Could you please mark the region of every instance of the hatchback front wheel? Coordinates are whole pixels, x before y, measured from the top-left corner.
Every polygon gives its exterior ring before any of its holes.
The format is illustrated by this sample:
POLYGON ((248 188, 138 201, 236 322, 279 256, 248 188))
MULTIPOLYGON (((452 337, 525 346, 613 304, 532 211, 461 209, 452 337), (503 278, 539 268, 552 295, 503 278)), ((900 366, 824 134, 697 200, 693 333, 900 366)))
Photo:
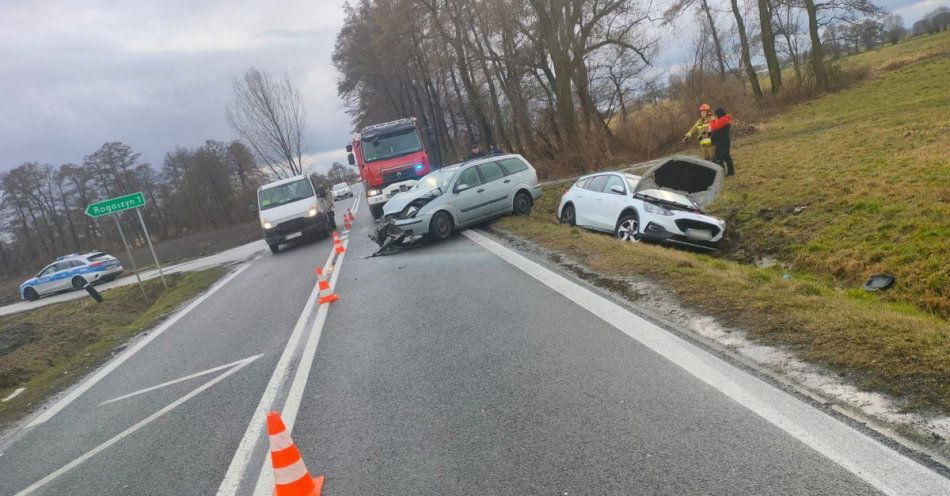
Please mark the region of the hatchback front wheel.
POLYGON ((638 229, 639 227, 637 215, 623 215, 618 222, 615 232, 616 237, 622 241, 631 242, 638 242, 640 237, 638 229))

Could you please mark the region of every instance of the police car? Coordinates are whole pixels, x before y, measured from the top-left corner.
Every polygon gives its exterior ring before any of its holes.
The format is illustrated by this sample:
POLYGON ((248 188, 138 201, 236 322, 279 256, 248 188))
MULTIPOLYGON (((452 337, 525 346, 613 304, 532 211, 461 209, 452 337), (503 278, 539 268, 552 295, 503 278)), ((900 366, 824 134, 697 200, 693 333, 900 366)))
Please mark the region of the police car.
POLYGON ((44 268, 34 277, 24 282, 20 287, 20 298, 33 301, 44 295, 72 289, 82 289, 88 283, 112 280, 123 271, 122 265, 115 257, 103 252, 93 252, 82 255, 71 254, 58 257, 55 261, 44 268))

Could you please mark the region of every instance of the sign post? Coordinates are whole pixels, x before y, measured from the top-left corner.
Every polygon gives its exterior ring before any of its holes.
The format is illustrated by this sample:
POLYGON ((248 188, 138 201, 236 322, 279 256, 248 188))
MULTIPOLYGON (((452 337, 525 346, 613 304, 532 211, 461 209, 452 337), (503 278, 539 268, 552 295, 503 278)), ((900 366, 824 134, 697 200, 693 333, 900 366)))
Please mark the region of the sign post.
MULTIPOLYGON (((167 283, 142 216, 138 209, 146 204, 142 191, 134 193, 89 204, 86 209, 86 214, 93 218, 119 213, 124 210, 135 209, 160 276, 164 286, 168 289, 167 283)), ((115 214, 114 219, 121 238, 146 303, 149 303, 142 281, 120 222, 115 214)))
POLYGON ((136 208, 135 211, 137 215, 146 238, 149 247, 164 287, 167 291, 168 285, 163 273, 161 266, 159 262, 151 240, 145 223, 141 213, 140 209, 136 208))
POLYGON ((113 216, 119 233, 131 264, 139 286, 147 305, 150 304, 145 290, 129 246, 120 223, 117 216, 113 216))

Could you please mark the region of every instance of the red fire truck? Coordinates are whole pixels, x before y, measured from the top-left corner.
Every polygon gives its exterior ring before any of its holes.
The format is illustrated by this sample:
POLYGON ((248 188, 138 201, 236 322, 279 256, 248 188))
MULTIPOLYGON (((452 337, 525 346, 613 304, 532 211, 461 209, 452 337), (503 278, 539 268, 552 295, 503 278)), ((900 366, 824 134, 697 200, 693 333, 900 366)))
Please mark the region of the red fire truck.
POLYGON ((407 118, 365 127, 346 148, 350 165, 357 165, 364 185, 366 199, 373 217, 378 219, 382 214, 383 205, 393 196, 412 187, 418 179, 440 166, 435 159, 437 149, 431 129, 420 127, 415 118, 407 118))

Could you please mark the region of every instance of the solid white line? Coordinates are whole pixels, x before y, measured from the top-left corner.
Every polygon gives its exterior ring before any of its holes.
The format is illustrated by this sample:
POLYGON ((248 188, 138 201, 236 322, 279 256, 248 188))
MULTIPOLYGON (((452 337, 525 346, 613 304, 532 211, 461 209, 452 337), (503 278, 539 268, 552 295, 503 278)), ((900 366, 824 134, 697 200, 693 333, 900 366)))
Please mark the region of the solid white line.
POLYGON ((245 361, 259 358, 262 355, 260 354, 254 356, 239 360, 182 377, 160 384, 146 388, 124 395, 108 400, 101 402, 99 406, 119 401, 155 390, 185 381, 215 372, 227 368, 232 367, 245 361))
POLYGON ((86 453, 23 490, 19 492, 14 496, 26 495, 40 488, 56 478, 140 429, 188 400, 240 370, 255 360, 260 355, 242 360, 229 370, 195 389, 168 405, 159 410, 86 453))
POLYGON ((166 320, 154 330, 127 349, 88 379, 74 389, 41 414, 32 420, 25 428, 29 429, 45 422, 54 416, 100 381, 139 351, 149 344, 191 311, 249 267, 249 263, 245 265, 227 276, 181 310, 166 320))
MULTIPOLYGON (((219 496, 233 495, 237 493, 249 462, 254 453, 255 447, 262 437, 263 433, 263 424, 266 412, 272 410, 277 394, 287 380, 292 358, 302 336, 305 325, 312 311, 319 293, 319 287, 316 281, 314 287, 300 316, 266 387, 259 403, 255 409, 239 445, 216 493, 219 496)), ((334 256, 332 248, 330 254, 323 267, 325 274, 331 266, 334 256)), ((359 198, 357 198, 354 212, 359 206, 359 198)))
POLYGON ((588 289, 553 272, 475 231, 469 230, 461 234, 623 332, 694 376, 867 482, 885 494, 896 495, 923 495, 950 494, 950 480, 945 478, 851 427, 796 398, 650 322, 588 289))
MULTIPOLYGON (((288 435, 292 432, 309 376, 330 305, 320 305, 296 372, 283 407, 281 411, 281 417, 285 424, 288 435)), ((267 496, 273 493, 274 485, 274 475, 270 458, 269 450, 261 467, 253 495, 258 496, 267 496)), ((346 252, 338 257, 335 265, 336 269, 329 278, 330 292, 334 290, 346 252)), ((344 247, 348 246, 348 240, 343 242, 344 247)))

